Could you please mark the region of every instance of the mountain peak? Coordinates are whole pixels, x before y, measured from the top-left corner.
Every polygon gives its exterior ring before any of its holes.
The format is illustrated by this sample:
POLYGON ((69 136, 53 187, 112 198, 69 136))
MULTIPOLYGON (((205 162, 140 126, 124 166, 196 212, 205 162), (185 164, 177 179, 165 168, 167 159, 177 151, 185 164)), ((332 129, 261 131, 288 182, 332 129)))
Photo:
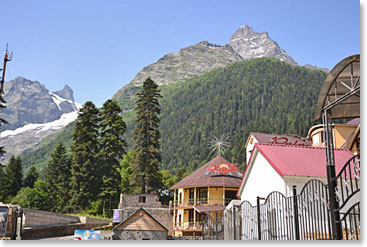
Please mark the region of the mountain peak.
POLYGON ((250 35, 254 33, 253 28, 250 26, 246 25, 242 25, 236 32, 235 34, 239 32, 243 35, 250 35))
POLYGON ((243 25, 233 34, 229 43, 232 47, 244 60, 261 57, 274 57, 282 61, 284 61, 294 65, 298 64, 274 41, 270 38, 267 32, 256 33, 253 28, 247 25, 243 25))
POLYGON ((61 97, 65 99, 70 100, 73 102, 74 102, 73 94, 73 90, 66 84, 63 89, 55 92, 54 93, 61 97))
POLYGON ((73 98, 73 91, 67 85, 61 90, 52 94, 44 85, 37 81, 33 81, 19 76, 14 79, 4 84, 4 99, 7 103, 6 108, 2 109, 2 116, 9 123, 2 126, 1 131, 6 130, 14 130, 28 124, 41 124, 53 121, 59 119, 62 114, 73 112, 77 110, 77 106, 74 102, 70 102, 73 98))
POLYGON ((222 47, 220 45, 214 44, 207 41, 202 41, 197 44, 200 45, 201 45, 209 47, 222 47))

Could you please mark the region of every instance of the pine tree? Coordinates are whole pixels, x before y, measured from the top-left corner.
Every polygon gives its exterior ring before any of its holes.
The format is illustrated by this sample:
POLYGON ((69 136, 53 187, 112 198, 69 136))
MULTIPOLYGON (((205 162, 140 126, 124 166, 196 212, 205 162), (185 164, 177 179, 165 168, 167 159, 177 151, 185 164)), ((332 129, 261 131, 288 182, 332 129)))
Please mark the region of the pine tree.
POLYGON ((22 163, 20 157, 14 158, 16 157, 12 156, 7 166, 6 165, 4 180, 4 190, 2 191, 3 195, 4 201, 10 201, 12 197, 14 197, 21 188, 22 186, 22 163))
POLYGON ((0 167, 0 202, 3 202, 5 198, 5 193, 4 195, 5 189, 5 176, 4 169, 1 165, 0 167))
POLYGON ((159 98, 161 98, 160 91, 157 84, 149 78, 143 83, 143 89, 137 94, 138 98, 136 104, 136 116, 134 134, 133 140, 134 140, 133 146, 134 154, 132 158, 132 168, 131 185, 135 186, 135 191, 145 193, 151 190, 157 191, 160 186, 160 174, 158 173, 159 165, 161 161, 161 156, 159 140, 160 138, 159 126, 160 120, 159 118, 160 110, 159 98))
MULTIPOLYGON (((0 92, 0 129, 2 124, 6 124, 7 122, 3 119, 1 117, 1 109, 6 107, 5 106, 3 103, 6 103, 3 98, 2 95, 3 95, 3 91, 1 89, 0 92)), ((4 155, 5 153, 5 152, 2 146, 0 146, 0 157, 4 155)), ((1 164, 0 162, 0 166, 1 168, 1 164)))
POLYGON ((101 115, 102 115, 101 128, 101 138, 100 142, 101 146, 100 157, 103 177, 102 178, 103 183, 100 197, 106 201, 108 199, 109 211, 108 217, 111 217, 112 207, 116 206, 119 201, 120 187, 121 176, 118 170, 120 165, 119 163, 126 151, 127 144, 122 138, 122 137, 126 130, 126 125, 121 116, 119 115, 122 111, 115 101, 108 100, 103 104, 101 115))
POLYGON ((87 101, 81 109, 78 117, 76 123, 73 135, 72 153, 71 184, 71 196, 70 205, 74 212, 76 212, 87 208, 91 202, 96 200, 100 192, 100 188, 102 183, 100 174, 101 172, 99 168, 100 164, 98 158, 99 148, 99 143, 98 141, 100 120, 99 111, 91 101, 87 101))
POLYGON ((67 155, 65 146, 61 143, 59 143, 52 154, 47 167, 45 171, 45 179, 49 186, 50 197, 51 207, 51 211, 61 212, 65 212, 68 202, 70 195, 69 196, 70 184, 70 175, 71 165, 69 156, 67 155))
POLYGON ((31 167, 30 167, 26 176, 24 179, 23 184, 24 187, 28 187, 33 188, 34 184, 37 180, 39 176, 39 175, 35 167, 33 166, 31 167))

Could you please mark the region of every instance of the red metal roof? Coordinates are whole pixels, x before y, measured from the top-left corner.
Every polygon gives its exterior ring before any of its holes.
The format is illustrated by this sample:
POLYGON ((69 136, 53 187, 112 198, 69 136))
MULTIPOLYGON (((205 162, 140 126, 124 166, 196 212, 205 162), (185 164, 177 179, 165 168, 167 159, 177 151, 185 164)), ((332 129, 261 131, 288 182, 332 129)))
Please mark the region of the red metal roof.
MULTIPOLYGON (((321 177, 326 177, 326 155, 325 148, 319 147, 285 145, 263 144, 257 143, 255 146, 267 160, 271 165, 282 177, 287 176, 321 177)), ((336 174, 340 171, 343 166, 353 155, 349 150, 343 149, 335 149, 334 153, 336 165, 336 174)))
POLYGON ((230 176, 225 175, 221 176, 212 176, 207 174, 207 169, 215 165, 226 164, 230 164, 230 162, 223 158, 223 157, 219 155, 189 175, 184 178, 176 184, 170 188, 170 190, 185 187, 197 187, 218 186, 235 187, 239 187, 242 177, 230 176))
POLYGON ((355 118, 351 120, 346 123, 346 124, 351 125, 359 125, 360 123, 360 118, 355 118))

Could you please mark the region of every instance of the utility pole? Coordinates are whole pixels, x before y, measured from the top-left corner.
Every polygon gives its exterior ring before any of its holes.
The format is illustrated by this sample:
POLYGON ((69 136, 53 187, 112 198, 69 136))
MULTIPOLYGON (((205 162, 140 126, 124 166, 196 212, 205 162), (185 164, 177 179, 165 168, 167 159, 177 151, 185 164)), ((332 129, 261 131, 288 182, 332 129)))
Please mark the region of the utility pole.
POLYGON ((8 62, 12 60, 12 55, 13 53, 11 52, 9 57, 8 48, 8 44, 7 44, 5 53, 4 58, 4 62, 1 80, 0 85, 1 83, 0 87, 0 91, 1 93, 3 92, 3 88, 5 80, 5 74, 7 61, 8 62))

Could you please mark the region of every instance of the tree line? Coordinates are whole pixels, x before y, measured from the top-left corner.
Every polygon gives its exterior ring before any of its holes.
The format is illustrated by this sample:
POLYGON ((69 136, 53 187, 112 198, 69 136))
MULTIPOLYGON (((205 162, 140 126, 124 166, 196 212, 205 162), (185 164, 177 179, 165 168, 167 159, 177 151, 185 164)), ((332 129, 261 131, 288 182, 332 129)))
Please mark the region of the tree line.
POLYGON ((38 173, 34 166, 29 169, 25 177, 23 179, 23 165, 20 157, 12 157, 5 169, 0 169, 0 201, 13 203, 25 207, 62 213, 78 213, 101 214, 111 217, 113 207, 117 209, 120 193, 146 193, 152 191, 160 192, 162 202, 166 203, 173 198, 168 188, 177 182, 177 178, 166 170, 159 170, 161 160, 159 122, 160 106, 158 101, 161 96, 157 84, 149 78, 144 82, 142 90, 138 94, 136 105, 137 118, 135 124, 134 140, 131 150, 127 153, 127 144, 123 137, 126 130, 126 125, 121 116, 121 109, 115 101, 107 100, 99 111, 91 101, 86 102, 80 110, 73 134, 73 142, 69 154, 63 143, 59 143, 55 148, 42 175, 38 173))
MULTIPOLYGON (((193 171, 213 158, 208 147, 208 143, 214 135, 219 136, 223 134, 230 137, 231 146, 227 148, 224 157, 231 162, 241 164, 242 170, 245 165, 246 155, 243 147, 250 132, 258 132, 278 134, 297 134, 301 136, 306 136, 310 126, 318 123, 313 120, 316 101, 322 84, 327 75, 324 71, 307 69, 301 66, 293 66, 273 58, 259 58, 246 61, 237 62, 184 81, 168 85, 160 86, 161 93, 160 104, 161 108, 160 121, 162 169, 166 169, 178 176, 179 168, 185 168, 186 171, 193 171)), ((50 142, 34 152, 25 154, 21 159, 30 164, 36 164, 39 168, 44 166, 43 157, 50 156, 49 151, 55 147, 55 140, 50 142)), ((136 116, 135 111, 129 111, 122 114, 127 126, 124 136, 129 148, 133 146, 135 123, 136 116)), ((135 97, 126 97, 117 104, 123 109, 131 109, 135 104, 136 92, 141 90, 141 86, 132 88, 129 92, 135 97)), ((61 140, 66 144, 70 146, 74 124, 61 133, 54 139, 61 140)))

